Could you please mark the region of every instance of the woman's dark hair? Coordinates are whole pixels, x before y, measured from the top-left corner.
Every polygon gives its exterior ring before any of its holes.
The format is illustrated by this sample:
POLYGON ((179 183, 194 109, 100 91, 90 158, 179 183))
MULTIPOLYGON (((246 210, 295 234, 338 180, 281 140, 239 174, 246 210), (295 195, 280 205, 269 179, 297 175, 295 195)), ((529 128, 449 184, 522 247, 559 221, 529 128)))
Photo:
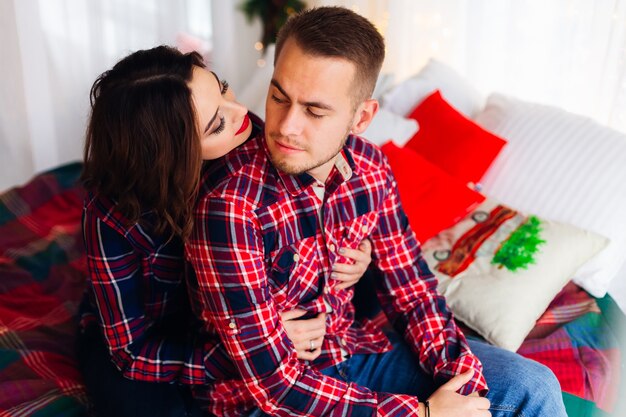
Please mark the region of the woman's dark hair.
POLYGON ((118 62, 115 66, 98 77, 91 89, 91 114, 87 129, 82 180, 87 189, 115 201, 117 210, 127 218, 131 224, 147 222, 143 213, 150 212, 150 225, 154 233, 176 235, 185 240, 191 232, 193 224, 193 209, 200 179, 201 159, 200 139, 195 120, 196 116, 188 83, 192 80, 194 66, 205 67, 200 55, 196 53, 184 54, 171 47, 160 46, 152 49, 137 51, 118 62))

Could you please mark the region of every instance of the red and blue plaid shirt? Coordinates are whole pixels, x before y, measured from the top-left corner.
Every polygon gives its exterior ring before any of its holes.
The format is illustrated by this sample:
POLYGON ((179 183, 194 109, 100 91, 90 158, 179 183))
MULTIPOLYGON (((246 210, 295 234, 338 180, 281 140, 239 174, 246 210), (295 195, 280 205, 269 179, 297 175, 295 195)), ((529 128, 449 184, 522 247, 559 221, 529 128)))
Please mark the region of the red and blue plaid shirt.
MULTIPOLYGON (((177 382, 187 384, 205 384, 213 380, 226 378, 235 371, 222 345, 202 332, 198 320, 191 314, 184 277, 183 243, 177 238, 169 239, 152 234, 148 225, 130 224, 116 208, 115 203, 105 197, 89 194, 85 201, 83 212, 83 233, 87 255, 89 274, 87 294, 87 302, 83 303, 83 328, 98 320, 113 362, 127 378, 153 382, 177 382)), ((149 225, 150 215, 146 214, 142 217, 149 225)))
POLYGON ((379 149, 357 137, 350 136, 326 183, 323 202, 315 195, 313 178, 307 174, 292 176, 279 172, 271 165, 263 136, 258 135, 230 154, 204 174, 203 187, 195 213, 195 229, 186 246, 186 255, 195 270, 195 278, 189 273, 191 298, 207 330, 219 336, 241 375, 239 379, 218 382, 208 387, 194 387, 196 396, 207 401, 209 411, 218 416, 242 416, 256 406, 272 416, 394 416, 417 415, 418 399, 411 396, 377 392, 322 375, 319 370, 344 360, 343 353, 379 353, 390 349, 390 343, 382 331, 371 324, 355 322, 351 289, 337 290, 330 275, 334 262, 349 262, 337 253, 339 247, 356 248, 365 237, 371 239, 373 264, 382 273, 378 288, 379 299, 389 320, 411 346, 421 366, 441 382, 472 368, 476 370, 475 377, 460 391, 465 394, 487 388, 479 361, 471 352, 443 298, 436 291, 437 282, 422 257, 419 245, 400 204, 396 184, 387 161, 379 149), (294 347, 288 337, 277 313, 297 307, 314 313, 327 312, 326 333, 320 356, 312 363, 298 360, 294 347))

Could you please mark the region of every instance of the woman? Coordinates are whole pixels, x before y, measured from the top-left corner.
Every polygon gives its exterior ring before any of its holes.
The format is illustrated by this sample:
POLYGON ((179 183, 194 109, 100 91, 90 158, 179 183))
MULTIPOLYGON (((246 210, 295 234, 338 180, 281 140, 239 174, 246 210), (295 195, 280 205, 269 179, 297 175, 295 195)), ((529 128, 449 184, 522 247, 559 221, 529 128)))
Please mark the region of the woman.
MULTIPOLYGON (((254 135, 262 133, 262 123, 235 99, 226 82, 207 70, 198 53, 183 54, 172 48, 161 46, 131 54, 97 79, 91 90, 92 111, 87 131, 83 180, 88 192, 84 207, 83 226, 89 269, 88 299, 81 323, 80 358, 85 380, 99 414, 121 416, 199 415, 199 410, 190 397, 188 386, 232 377, 234 372, 223 348, 206 337, 191 311, 184 275, 183 245, 192 228, 192 212, 198 190, 203 162, 221 157, 254 135)), ((325 328, 325 316, 298 321, 305 311, 295 310, 280 313, 285 329, 301 359, 312 360, 319 356, 325 328)), ((370 262, 370 242, 363 242, 360 252, 346 248, 346 256, 355 263, 334 265, 336 277, 343 288, 355 284, 370 262)), ((204 168, 210 170, 210 162, 204 162, 204 168)))

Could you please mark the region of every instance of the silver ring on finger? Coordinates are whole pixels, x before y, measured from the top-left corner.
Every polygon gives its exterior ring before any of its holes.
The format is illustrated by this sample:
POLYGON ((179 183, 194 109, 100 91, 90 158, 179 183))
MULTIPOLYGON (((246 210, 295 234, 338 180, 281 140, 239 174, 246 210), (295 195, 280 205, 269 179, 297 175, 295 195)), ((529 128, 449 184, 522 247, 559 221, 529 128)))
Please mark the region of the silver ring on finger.
POLYGON ((310 343, 310 351, 313 351, 315 348, 315 344, 313 340, 311 338, 310 343))

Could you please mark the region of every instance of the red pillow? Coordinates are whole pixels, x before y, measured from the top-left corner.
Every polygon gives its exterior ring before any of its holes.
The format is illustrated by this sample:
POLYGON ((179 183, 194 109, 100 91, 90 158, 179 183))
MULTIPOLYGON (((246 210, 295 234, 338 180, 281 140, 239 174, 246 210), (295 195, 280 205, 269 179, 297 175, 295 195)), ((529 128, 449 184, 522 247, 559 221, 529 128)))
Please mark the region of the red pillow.
POLYGON ((414 109, 408 117, 417 120, 419 124, 419 130, 405 146, 419 153, 448 173, 466 182, 479 182, 506 142, 505 140, 485 130, 458 112, 444 100, 439 91, 435 91, 414 109))
POLYGON ((477 204, 483 201, 485 197, 467 187, 465 183, 451 176, 419 154, 409 149, 397 147, 393 142, 389 142, 381 147, 388 159, 397 182, 403 208, 408 217, 412 228, 420 241, 424 242, 441 231, 453 225, 462 218, 477 204))

